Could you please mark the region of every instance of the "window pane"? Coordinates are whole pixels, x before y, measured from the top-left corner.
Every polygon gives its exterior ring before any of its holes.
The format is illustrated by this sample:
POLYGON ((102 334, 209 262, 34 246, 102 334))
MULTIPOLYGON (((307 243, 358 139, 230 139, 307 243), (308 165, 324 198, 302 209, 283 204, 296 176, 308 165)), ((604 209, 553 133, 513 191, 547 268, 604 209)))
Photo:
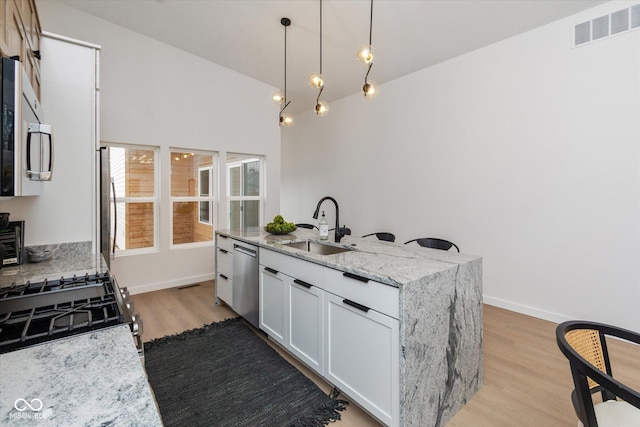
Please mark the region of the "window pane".
POLYGON ((244 192, 243 196, 260 196, 260 186, 259 165, 259 161, 252 162, 243 164, 244 168, 244 192))
POLYGON ((114 214, 112 204, 112 228, 113 230, 115 218, 117 218, 116 237, 116 250, 149 248, 154 246, 154 203, 150 202, 146 203, 139 203, 131 202, 129 203, 117 203, 117 215, 114 214))
POLYGON ((200 202, 199 203, 199 220, 201 223, 210 224, 210 203, 207 201, 202 201, 200 202))
POLYGON ((173 202, 173 245, 179 244, 206 241, 213 241, 213 226, 206 224, 202 224, 199 220, 200 210, 198 206, 200 202, 173 202))
POLYGON ((238 230, 242 228, 241 221, 241 207, 242 201, 230 201, 230 228, 234 230, 238 230))
POLYGON ((209 196, 209 169, 200 169, 199 174, 199 196, 204 197, 209 196))
POLYGON ((229 180, 230 196, 241 196, 241 170, 240 166, 234 166, 229 169, 229 180))
POLYGON ((154 169, 154 151, 150 150, 131 148, 112 147, 110 150, 115 153, 111 156, 121 163, 119 168, 112 164, 112 175, 116 184, 117 197, 153 197, 155 176, 154 169))
POLYGON ((259 227, 259 214, 260 200, 251 200, 249 201, 243 201, 243 212, 244 222, 243 227, 259 227))
MULTIPOLYGON (((185 197, 194 196, 198 196, 198 188, 200 181, 199 171, 203 168, 212 166, 213 156, 209 154, 201 154, 181 152, 171 152, 171 196, 185 197)), ((209 181, 207 177, 206 187, 208 192, 209 181)))

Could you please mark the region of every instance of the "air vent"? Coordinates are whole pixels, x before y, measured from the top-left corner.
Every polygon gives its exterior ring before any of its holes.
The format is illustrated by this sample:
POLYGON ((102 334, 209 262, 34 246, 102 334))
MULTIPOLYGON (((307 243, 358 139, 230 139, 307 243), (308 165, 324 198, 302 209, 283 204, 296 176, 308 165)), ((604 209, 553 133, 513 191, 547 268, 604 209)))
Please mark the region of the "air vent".
POLYGON ((611 35, 626 31, 629 29, 629 9, 625 9, 611 14, 611 35))
POLYGON ((631 12, 631 27, 632 29, 636 28, 640 28, 640 4, 630 8, 631 12))
POLYGON ((609 15, 608 15, 592 20, 593 40, 600 39, 609 36, 609 15))
POLYGON ((640 28, 640 4, 627 8, 577 24, 574 27, 574 47, 590 43, 591 42, 604 39, 608 37, 640 28))
POLYGON ((591 41, 591 23, 592 22, 588 21, 581 24, 576 25, 575 30, 575 46, 591 41))

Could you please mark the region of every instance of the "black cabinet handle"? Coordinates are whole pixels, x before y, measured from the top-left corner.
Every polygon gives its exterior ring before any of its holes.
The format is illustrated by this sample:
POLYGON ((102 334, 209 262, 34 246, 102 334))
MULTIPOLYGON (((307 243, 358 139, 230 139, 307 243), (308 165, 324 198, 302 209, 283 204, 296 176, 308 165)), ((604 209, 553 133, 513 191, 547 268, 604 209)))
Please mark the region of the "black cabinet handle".
POLYGON ((356 280, 366 283, 370 280, 367 278, 350 273, 344 271, 343 276, 356 280))
POLYGON ((344 299, 343 302, 345 304, 365 312, 368 312, 370 308, 347 299, 344 299))
POLYGON ((264 267, 264 271, 265 270, 275 275, 277 275, 279 272, 276 270, 268 267, 264 267))
POLYGON ((218 234, 219 237, 226 239, 229 237, 225 235, 218 234))
POLYGON ((298 279, 294 279, 294 283, 295 283, 304 287, 308 289, 314 286, 308 283, 298 279))
POLYGON ((229 280, 227 276, 222 274, 219 274, 219 276, 225 280, 229 280))
POLYGON ((223 253, 226 254, 230 253, 227 251, 227 250, 219 248, 218 250, 223 253))

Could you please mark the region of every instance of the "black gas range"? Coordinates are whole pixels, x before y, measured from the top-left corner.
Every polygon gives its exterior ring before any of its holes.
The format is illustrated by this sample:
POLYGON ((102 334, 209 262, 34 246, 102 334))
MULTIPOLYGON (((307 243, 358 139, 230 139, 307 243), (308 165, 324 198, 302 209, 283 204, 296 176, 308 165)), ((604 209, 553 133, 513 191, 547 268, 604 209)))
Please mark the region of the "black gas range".
POLYGON ((114 277, 107 273, 96 273, 57 279, 18 284, 14 283, 8 287, 0 288, 0 354, 32 345, 77 334, 122 324, 129 324, 139 353, 143 358, 143 349, 141 337, 142 325, 138 315, 132 313, 132 304, 129 300, 129 293, 124 289, 120 290, 114 277))

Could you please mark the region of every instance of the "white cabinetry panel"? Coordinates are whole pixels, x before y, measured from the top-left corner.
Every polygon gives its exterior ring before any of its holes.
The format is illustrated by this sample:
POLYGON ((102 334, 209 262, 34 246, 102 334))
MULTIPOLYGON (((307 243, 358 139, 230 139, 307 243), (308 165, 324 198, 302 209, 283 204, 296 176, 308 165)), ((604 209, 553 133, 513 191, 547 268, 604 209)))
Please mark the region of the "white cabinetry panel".
POLYGON ((324 292, 316 286, 309 287, 299 284, 295 280, 289 283, 288 302, 287 306, 288 310, 289 333, 287 347, 290 351, 322 376, 324 367, 323 334, 323 298, 324 292))
POLYGON ((233 307, 233 239, 220 235, 216 235, 216 284, 216 297, 222 300, 231 307, 233 307))
POLYGON ((397 425, 399 416, 399 321, 370 309, 367 311, 345 304, 345 299, 327 292, 325 296, 326 336, 326 354, 325 377, 348 395, 357 400, 363 407, 388 425, 397 425))
POLYGON ((287 287, 292 278, 278 272, 271 272, 261 264, 260 269, 260 319, 259 324, 261 329, 267 333, 274 340, 284 346, 286 346, 286 338, 287 334, 285 317, 286 313, 285 307, 287 287))
POLYGON ((328 268, 324 268, 324 282, 323 289, 327 291, 355 301, 379 312, 390 316, 396 319, 399 319, 399 289, 371 280, 328 268))
POLYGON ((220 274, 216 274, 216 293, 217 297, 225 302, 230 306, 234 305, 232 296, 233 294, 232 281, 227 276, 220 274))

